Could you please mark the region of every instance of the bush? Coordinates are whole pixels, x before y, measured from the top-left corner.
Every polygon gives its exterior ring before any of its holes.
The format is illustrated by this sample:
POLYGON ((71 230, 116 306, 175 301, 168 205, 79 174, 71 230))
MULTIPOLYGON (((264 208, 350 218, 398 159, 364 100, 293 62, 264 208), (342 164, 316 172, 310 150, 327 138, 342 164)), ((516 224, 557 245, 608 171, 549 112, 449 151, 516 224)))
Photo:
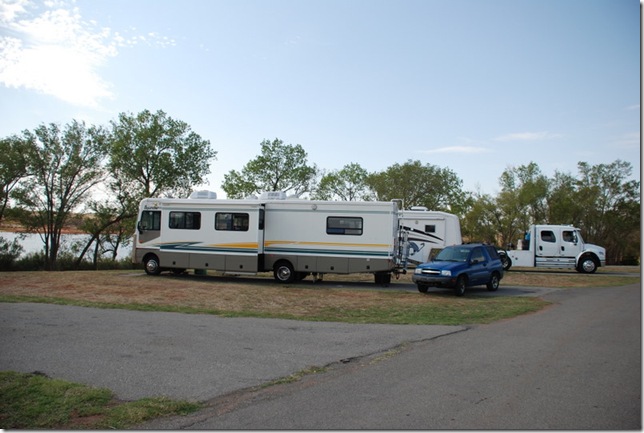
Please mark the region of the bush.
POLYGON ((0 236, 0 269, 9 270, 13 268, 15 262, 20 256, 24 251, 23 247, 19 244, 17 239, 15 239, 11 242, 3 237, 0 236))

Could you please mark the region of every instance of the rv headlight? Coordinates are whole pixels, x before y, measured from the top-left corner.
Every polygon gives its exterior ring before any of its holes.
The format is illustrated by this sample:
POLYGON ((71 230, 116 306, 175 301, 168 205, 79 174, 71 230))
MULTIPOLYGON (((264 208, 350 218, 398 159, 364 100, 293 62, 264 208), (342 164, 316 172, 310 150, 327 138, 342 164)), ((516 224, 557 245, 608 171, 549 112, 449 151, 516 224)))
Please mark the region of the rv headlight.
POLYGON ((451 275, 452 275, 450 270, 441 270, 441 276, 451 277, 451 275))

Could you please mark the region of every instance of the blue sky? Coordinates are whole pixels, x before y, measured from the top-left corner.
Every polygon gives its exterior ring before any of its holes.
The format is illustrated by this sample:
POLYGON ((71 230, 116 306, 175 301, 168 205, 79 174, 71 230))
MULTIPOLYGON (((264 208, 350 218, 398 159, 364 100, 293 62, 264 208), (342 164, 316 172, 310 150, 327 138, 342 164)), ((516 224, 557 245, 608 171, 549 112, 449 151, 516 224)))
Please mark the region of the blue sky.
POLYGON ((121 112, 162 111, 191 125, 192 130, 211 142, 219 157, 212 163, 207 188, 225 197, 220 187, 224 173, 240 169, 259 154, 261 140, 279 138, 287 144, 300 144, 308 153, 308 161, 327 171, 355 162, 371 172, 411 159, 451 169, 462 179, 465 190, 497 194, 499 177, 506 168, 536 162, 547 177, 557 170, 576 174, 579 160, 595 165, 621 159, 633 164, 633 178, 640 180, 641 139, 640 134, 640 3, 636 0, 54 0, 48 1, 0 0, 0 138, 51 122, 65 124, 74 119, 105 126, 121 112))

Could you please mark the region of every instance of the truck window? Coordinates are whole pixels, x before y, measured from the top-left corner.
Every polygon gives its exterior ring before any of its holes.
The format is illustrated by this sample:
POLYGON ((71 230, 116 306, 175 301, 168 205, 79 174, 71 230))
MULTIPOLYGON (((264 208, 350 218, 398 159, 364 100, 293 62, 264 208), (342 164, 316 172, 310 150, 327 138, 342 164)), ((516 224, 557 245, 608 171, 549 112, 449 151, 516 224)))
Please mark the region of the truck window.
POLYGON ((249 227, 249 214, 245 213, 236 213, 218 212, 215 216, 215 229, 221 231, 248 231, 249 227))
POLYGON ((336 235, 362 235, 363 231, 363 219, 360 217, 327 217, 327 222, 326 233, 336 235))
POLYGON ((198 230, 200 229, 201 215, 199 212, 170 212, 169 217, 169 228, 174 229, 183 229, 198 230))
POLYGON ((544 242, 552 242, 552 243, 556 242, 556 238, 554 232, 547 230, 545 230, 541 232, 541 240, 544 242))
POLYGON ((161 222, 161 211, 143 211, 141 214, 140 222, 139 224, 141 229, 146 230, 160 230, 161 222))
POLYGON ((563 231, 562 233, 562 237, 563 241, 568 242, 575 243, 577 242, 576 233, 575 231, 563 231))

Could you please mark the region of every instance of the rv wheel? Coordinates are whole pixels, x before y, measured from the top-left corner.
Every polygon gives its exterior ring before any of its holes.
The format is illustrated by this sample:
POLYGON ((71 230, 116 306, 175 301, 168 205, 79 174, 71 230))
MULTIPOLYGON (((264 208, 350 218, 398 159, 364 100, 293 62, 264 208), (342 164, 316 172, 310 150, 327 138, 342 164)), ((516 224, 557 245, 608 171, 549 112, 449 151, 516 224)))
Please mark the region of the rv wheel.
POLYGON ((382 272, 380 273, 375 273, 375 282, 376 284, 386 286, 390 284, 391 280, 391 274, 386 272, 382 272))
POLYGON ((276 264, 274 270, 274 277, 278 282, 285 283, 290 283, 294 281, 296 277, 296 274, 290 262, 286 261, 281 261, 276 264))
POLYGON ((161 268, 159 262, 158 256, 152 254, 144 258, 144 264, 145 272, 149 275, 157 275, 161 272, 161 268))

